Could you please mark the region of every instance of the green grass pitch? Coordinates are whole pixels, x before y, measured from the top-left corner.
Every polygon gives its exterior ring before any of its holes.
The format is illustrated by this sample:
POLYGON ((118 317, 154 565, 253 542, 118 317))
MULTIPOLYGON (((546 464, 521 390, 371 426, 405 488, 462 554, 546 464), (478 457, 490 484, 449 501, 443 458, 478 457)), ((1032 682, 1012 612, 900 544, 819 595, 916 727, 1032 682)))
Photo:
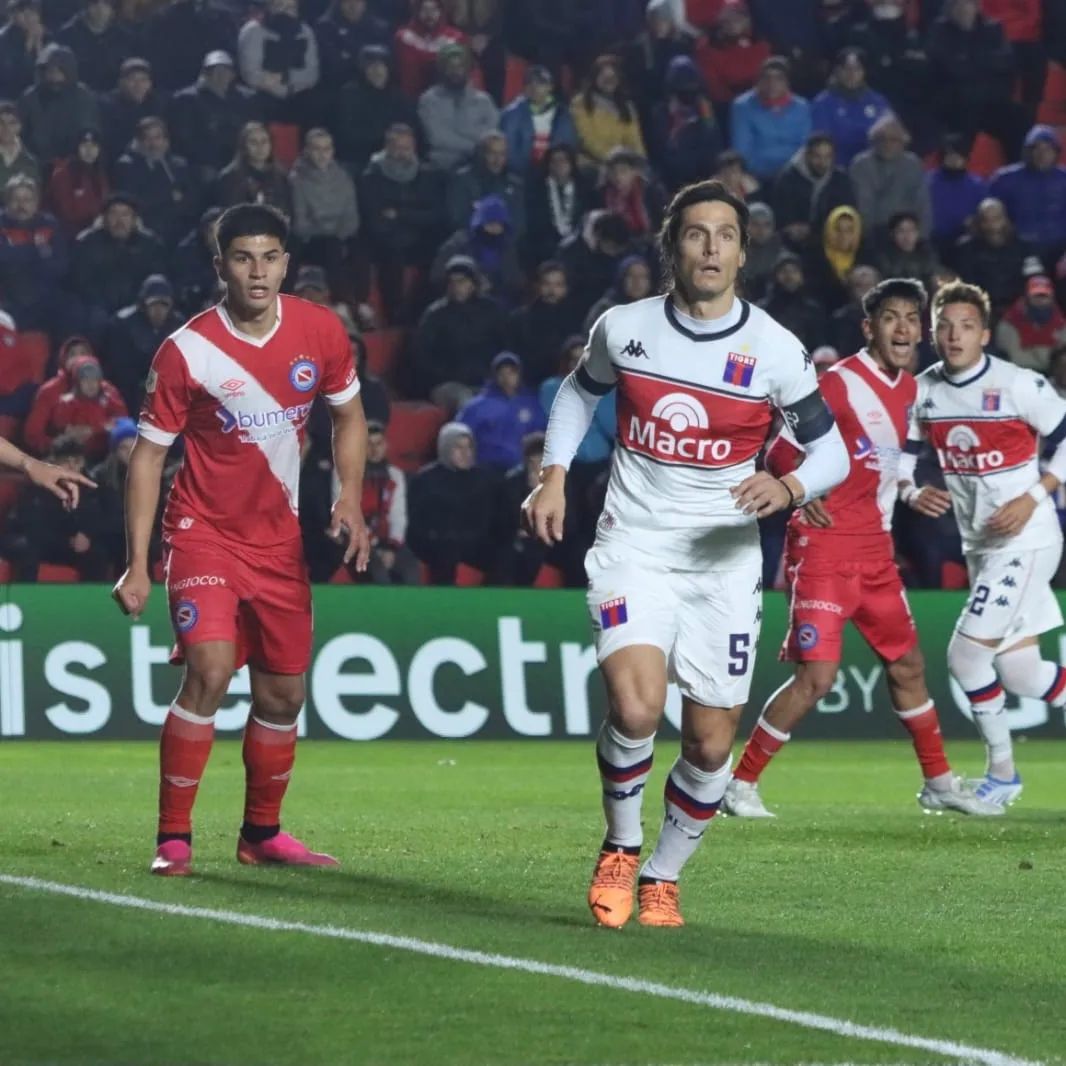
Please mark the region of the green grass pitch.
MULTIPOLYGON (((244 783, 238 743, 218 742, 199 795, 194 879, 168 881, 147 876, 153 843, 157 748, 148 743, 9 743, 0 745, 0 875, 27 877, 188 907, 404 937, 734 997, 1004 1053, 1004 1060, 1066 1064, 1066 741, 1032 741, 1018 748, 1027 792, 1001 820, 923 815, 913 798, 920 782, 908 744, 797 741, 768 770, 762 789, 776 822, 716 820, 682 881, 684 930, 594 928, 583 898, 602 826, 591 743, 303 743, 286 810, 286 827, 344 861, 341 870, 246 869, 233 860, 244 783)), ((960 1063, 968 1060, 611 987, 595 987, 558 976, 507 970, 298 930, 275 931, 37 891, 0 882, 0 1065, 113 1066, 345 1066, 349 1064, 627 1064, 960 1063)), ((644 808, 649 847, 661 817, 661 784, 676 747, 663 741, 644 808)), ((981 762, 977 744, 950 745, 956 767, 973 772, 981 762)))

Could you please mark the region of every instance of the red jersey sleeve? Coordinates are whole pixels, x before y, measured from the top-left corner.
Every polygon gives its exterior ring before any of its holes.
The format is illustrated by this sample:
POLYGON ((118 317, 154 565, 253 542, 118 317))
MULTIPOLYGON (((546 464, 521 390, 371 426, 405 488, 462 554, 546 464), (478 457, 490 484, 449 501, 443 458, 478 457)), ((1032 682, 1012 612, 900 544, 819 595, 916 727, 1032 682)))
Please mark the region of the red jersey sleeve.
POLYGON ((353 359, 351 342, 338 317, 330 312, 325 332, 323 358, 324 367, 320 391, 326 401, 332 406, 337 406, 347 403, 359 393, 360 385, 353 359))
POLYGON ((146 382, 146 390, 138 426, 139 434, 154 443, 168 447, 184 429, 189 414, 191 398, 191 381, 185 359, 176 344, 169 339, 161 345, 154 358, 146 382))

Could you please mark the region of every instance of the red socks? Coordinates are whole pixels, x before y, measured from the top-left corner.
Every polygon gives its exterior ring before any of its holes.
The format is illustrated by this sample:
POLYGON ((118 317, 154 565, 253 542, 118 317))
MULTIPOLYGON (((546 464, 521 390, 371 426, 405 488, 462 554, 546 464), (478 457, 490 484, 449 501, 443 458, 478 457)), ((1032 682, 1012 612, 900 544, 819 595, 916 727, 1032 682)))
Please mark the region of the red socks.
POLYGON ((214 716, 207 718, 192 714, 175 704, 171 706, 163 726, 160 747, 159 834, 170 836, 189 836, 191 832, 191 814, 201 777, 209 757, 214 737, 214 716))
POLYGON ((767 723, 760 717, 745 747, 740 760, 735 769, 733 775, 736 779, 750 783, 755 783, 771 759, 790 738, 790 734, 779 731, 767 723))
POLYGON ((247 825, 258 827, 275 827, 280 825, 280 810, 294 763, 297 730, 295 721, 291 726, 280 726, 264 722, 251 714, 248 719, 244 733, 243 756, 246 773, 246 794, 244 820, 247 825))
POLYGON ((933 701, 929 701, 917 708, 906 711, 896 710, 897 717, 911 736, 915 752, 925 778, 929 779, 950 773, 950 767, 943 746, 938 716, 933 701))

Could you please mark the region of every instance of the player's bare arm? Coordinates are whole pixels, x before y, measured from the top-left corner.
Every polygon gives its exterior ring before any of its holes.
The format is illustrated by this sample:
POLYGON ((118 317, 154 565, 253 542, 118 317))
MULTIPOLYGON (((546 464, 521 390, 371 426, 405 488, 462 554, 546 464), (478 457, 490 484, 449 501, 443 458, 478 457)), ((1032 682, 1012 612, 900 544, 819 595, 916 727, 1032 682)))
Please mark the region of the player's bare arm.
POLYGON ((522 504, 522 513, 525 527, 543 543, 549 546, 563 539, 565 516, 565 488, 566 470, 562 466, 554 465, 541 470, 540 481, 522 504))
POLYGON ((86 476, 61 467, 38 460, 26 454, 7 440, 0 440, 0 466, 22 471, 33 484, 47 489, 62 501, 66 510, 72 510, 78 506, 81 487, 96 488, 96 483, 86 476))
POLYGON ((345 403, 330 408, 333 425, 333 450, 334 464, 340 484, 340 493, 332 508, 328 534, 338 542, 347 534, 348 540, 343 559, 344 565, 354 559, 356 569, 361 572, 366 570, 370 554, 369 534, 361 510, 361 501, 367 449, 367 426, 361 398, 357 395, 345 403))
POLYGON ((155 443, 139 436, 132 452, 127 475, 125 505, 127 549, 127 568, 114 587, 112 594, 123 613, 138 617, 144 609, 150 593, 149 550, 151 535, 158 507, 163 469, 169 448, 155 443))

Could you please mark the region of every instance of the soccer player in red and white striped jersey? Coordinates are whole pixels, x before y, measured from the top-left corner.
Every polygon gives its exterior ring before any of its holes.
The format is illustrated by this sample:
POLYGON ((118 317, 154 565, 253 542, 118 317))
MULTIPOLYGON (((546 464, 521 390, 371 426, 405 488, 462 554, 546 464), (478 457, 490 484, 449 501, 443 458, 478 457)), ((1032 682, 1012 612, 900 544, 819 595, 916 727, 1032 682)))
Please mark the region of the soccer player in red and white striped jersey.
POLYGON ((333 508, 331 533, 349 538, 345 558, 365 569, 370 546, 360 509, 367 431, 349 339, 333 311, 279 292, 287 270, 287 222, 276 210, 259 205, 239 205, 219 219, 216 268, 227 289, 224 301, 192 319, 163 342, 153 361, 127 481, 128 568, 114 588, 122 610, 138 616, 149 596, 148 544, 158 502, 163 465, 172 443, 182 434, 186 453, 171 490, 163 518, 166 583, 177 643, 172 661, 185 663, 184 681, 163 725, 157 850, 151 872, 172 876, 190 873, 193 801, 211 749, 215 715, 236 667, 249 664, 252 701, 244 739, 246 800, 236 857, 247 864, 333 865, 336 860, 308 849, 280 828, 280 810, 294 762, 297 717, 305 698, 304 676, 311 653, 311 600, 297 513, 301 447, 312 402, 321 393, 334 421, 333 449, 340 494, 333 508))
MULTIPOLYGON (((789 627, 780 657, 796 663, 794 676, 771 697, 753 731, 724 796, 723 810, 739 817, 771 817, 758 792, 761 773, 801 720, 832 687, 841 661, 843 630, 850 619, 882 661, 893 709, 911 736, 925 781, 917 800, 927 810, 953 809, 972 814, 996 815, 1001 809, 978 798, 952 774, 942 744, 938 716, 925 684, 924 664, 902 582, 894 560, 891 524, 898 486, 899 463, 916 394, 915 380, 907 370, 920 338, 926 292, 917 281, 894 278, 883 281, 864 297, 866 348, 833 366, 820 380, 820 389, 840 428, 852 460, 848 477, 825 497, 794 513, 790 521, 786 546, 786 572, 790 595, 789 627)), ((790 470, 804 453, 785 428, 767 456, 771 469, 790 470)))

